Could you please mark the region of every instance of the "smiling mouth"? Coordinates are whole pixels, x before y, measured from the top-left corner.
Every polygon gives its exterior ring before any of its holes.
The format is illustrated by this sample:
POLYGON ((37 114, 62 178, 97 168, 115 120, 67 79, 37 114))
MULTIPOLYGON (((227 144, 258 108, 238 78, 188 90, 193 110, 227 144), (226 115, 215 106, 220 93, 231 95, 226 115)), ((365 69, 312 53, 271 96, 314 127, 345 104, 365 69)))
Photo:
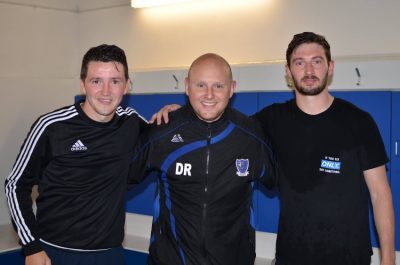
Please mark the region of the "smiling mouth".
POLYGON ((218 103, 214 102, 201 102, 202 104, 203 105, 212 107, 210 106, 214 106, 218 103))
POLYGON ((104 104, 110 104, 112 101, 112 99, 99 99, 100 102, 104 104))

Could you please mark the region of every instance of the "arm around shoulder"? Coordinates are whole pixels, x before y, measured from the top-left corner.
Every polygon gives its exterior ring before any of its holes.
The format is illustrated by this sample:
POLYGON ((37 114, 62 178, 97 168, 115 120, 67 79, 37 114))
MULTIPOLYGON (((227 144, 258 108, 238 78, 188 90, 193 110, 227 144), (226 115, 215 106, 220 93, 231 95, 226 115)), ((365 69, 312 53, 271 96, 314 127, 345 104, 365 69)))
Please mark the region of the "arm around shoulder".
POLYGON ((150 120, 149 121, 150 124, 153 124, 155 121, 157 125, 158 125, 162 124, 163 120, 166 124, 167 123, 169 122, 169 112, 175 111, 176 110, 180 108, 181 106, 177 104, 169 104, 171 105, 166 105, 160 109, 157 113, 153 114, 150 120))

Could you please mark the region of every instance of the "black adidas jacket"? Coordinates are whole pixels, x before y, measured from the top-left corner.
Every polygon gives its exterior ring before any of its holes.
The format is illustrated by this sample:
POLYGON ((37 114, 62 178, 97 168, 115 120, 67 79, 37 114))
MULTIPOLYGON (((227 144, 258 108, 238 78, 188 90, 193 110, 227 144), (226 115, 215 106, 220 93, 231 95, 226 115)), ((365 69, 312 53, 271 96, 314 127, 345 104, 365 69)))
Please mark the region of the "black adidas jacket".
POLYGON ((6 180, 6 194, 12 218, 24 249, 25 256, 42 251, 40 240, 58 247, 83 250, 97 250, 120 246, 123 240, 125 215, 124 206, 129 164, 135 144, 142 129, 147 126, 145 120, 138 115, 132 108, 118 108, 116 114, 110 122, 105 123, 95 122, 86 116, 78 103, 44 115, 34 123, 22 147, 10 174, 6 180), (36 218, 32 210, 31 190, 33 185, 38 185, 37 211, 36 218))
POLYGON ((150 171, 154 170, 158 172, 158 190, 154 204, 154 214, 150 249, 149 264, 166 265, 206 265, 253 265, 255 257, 255 241, 254 222, 252 210, 252 194, 254 181, 257 180, 268 187, 274 186, 276 177, 276 165, 269 147, 263 140, 263 134, 256 122, 233 109, 228 108, 220 120, 212 123, 206 123, 198 119, 191 108, 186 106, 170 114, 170 123, 161 127, 152 127, 148 133, 144 133, 133 159, 131 183, 141 182, 140 176, 144 176, 150 171))

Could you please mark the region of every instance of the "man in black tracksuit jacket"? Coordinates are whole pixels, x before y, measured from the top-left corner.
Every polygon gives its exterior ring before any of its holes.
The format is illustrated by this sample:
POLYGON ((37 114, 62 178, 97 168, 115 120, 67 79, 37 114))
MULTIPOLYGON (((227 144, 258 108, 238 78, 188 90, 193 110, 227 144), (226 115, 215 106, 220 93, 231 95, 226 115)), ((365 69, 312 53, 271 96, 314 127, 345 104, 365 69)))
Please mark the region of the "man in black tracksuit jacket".
POLYGON ((133 108, 123 108, 119 106, 130 85, 127 60, 124 51, 117 46, 104 44, 89 49, 83 57, 81 71, 81 89, 86 99, 73 105, 61 108, 41 116, 32 126, 9 175, 6 180, 5 189, 11 216, 22 245, 26 265, 71 265, 75 264, 94 265, 124 265, 124 252, 121 245, 124 237, 125 211, 124 205, 130 159, 139 135, 148 124, 133 108), (32 206, 32 188, 34 184, 38 186, 39 195, 36 201, 37 210, 35 215, 32 206))
POLYGON ((263 134, 256 122, 235 110, 227 107, 234 88, 229 65, 222 57, 214 54, 207 54, 200 57, 192 64, 186 83, 186 92, 189 97, 190 104, 172 113, 170 123, 150 128, 148 132, 144 133, 133 159, 131 182, 138 182, 150 171, 158 171, 158 187, 154 205, 153 223, 148 264, 223 265, 253 265, 255 257, 255 236, 252 206, 253 181, 257 180, 267 187, 271 187, 275 184, 276 174, 276 165, 269 146, 263 139, 263 134))

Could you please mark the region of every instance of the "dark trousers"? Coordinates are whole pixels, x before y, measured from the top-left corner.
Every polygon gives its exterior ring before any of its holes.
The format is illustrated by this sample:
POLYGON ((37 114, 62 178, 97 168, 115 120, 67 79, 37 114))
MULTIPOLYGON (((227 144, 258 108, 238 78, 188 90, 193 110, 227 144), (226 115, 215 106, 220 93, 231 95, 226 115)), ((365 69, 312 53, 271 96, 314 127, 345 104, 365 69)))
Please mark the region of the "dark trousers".
MULTIPOLYGON (((280 262, 279 259, 276 259, 275 263, 273 264, 276 265, 295 265, 295 263, 291 263, 289 264, 280 262)), ((366 263, 362 265, 370 265, 370 262, 366 263)), ((322 264, 317 264, 320 265, 324 265, 322 264)), ((337 264, 339 264, 338 262, 337 264)))
POLYGON ((89 251, 91 252, 80 251, 66 250, 58 248, 42 243, 44 250, 51 260, 51 265, 124 265, 124 251, 122 247, 113 248, 108 250, 98 251, 89 251))

